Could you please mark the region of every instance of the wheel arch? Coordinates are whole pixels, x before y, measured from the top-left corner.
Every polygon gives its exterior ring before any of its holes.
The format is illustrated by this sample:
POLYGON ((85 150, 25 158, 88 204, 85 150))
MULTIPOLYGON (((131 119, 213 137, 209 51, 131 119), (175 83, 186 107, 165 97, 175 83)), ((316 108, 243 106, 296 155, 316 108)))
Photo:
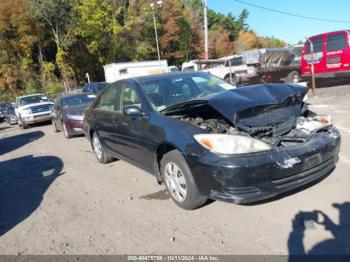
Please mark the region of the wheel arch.
POLYGON ((158 145, 155 151, 154 170, 158 184, 161 184, 163 181, 160 170, 160 163, 163 156, 167 153, 173 150, 177 150, 181 153, 182 153, 180 149, 173 144, 169 142, 163 142, 159 144, 158 145))

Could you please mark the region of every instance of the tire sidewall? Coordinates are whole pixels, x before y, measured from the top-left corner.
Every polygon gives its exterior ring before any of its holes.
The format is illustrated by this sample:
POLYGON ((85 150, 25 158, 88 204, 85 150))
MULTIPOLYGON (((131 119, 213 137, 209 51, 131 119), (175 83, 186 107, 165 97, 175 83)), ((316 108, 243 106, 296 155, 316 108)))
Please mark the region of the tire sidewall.
POLYGON ((105 164, 109 163, 113 161, 113 157, 107 155, 104 149, 100 139, 96 133, 97 132, 94 132, 92 138, 91 142, 92 148, 94 152, 96 158, 100 163, 105 164), (94 140, 97 139, 98 139, 99 142, 101 147, 101 158, 99 159, 96 154, 94 147, 94 140))
POLYGON ((166 188, 170 196, 175 203, 180 207, 184 209, 190 210, 195 209, 203 205, 204 201, 203 202, 204 197, 199 193, 198 189, 192 174, 188 165, 185 159, 181 153, 177 150, 173 150, 165 154, 161 160, 160 165, 160 171, 166 188), (168 163, 175 163, 181 170, 183 175, 186 182, 187 194, 185 199, 181 202, 177 201, 172 195, 165 181, 165 168, 168 163))

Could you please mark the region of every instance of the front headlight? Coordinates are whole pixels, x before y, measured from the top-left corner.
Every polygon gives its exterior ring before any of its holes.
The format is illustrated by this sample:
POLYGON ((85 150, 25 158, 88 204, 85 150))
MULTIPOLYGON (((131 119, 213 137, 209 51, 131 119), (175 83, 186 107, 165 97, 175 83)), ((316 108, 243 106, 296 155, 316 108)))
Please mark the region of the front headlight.
POLYGON ((32 113, 31 109, 25 109, 22 111, 24 116, 31 115, 32 113))
POLYGON ((73 120, 78 120, 82 121, 83 119, 83 115, 73 115, 67 114, 67 118, 73 120))
POLYGON ((222 154, 242 154, 258 152, 271 150, 271 147, 267 144, 263 142, 256 139, 244 136, 237 135, 215 134, 197 134, 199 135, 194 135, 194 139, 200 144, 212 152, 222 154))

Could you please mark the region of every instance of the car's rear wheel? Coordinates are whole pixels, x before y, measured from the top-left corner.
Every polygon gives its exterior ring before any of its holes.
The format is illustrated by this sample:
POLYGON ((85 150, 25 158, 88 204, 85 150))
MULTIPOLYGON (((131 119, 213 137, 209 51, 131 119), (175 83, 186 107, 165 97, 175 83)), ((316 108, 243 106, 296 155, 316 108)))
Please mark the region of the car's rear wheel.
POLYGON ((98 136, 96 133, 94 133, 92 139, 92 146, 96 157, 99 162, 104 164, 109 163, 113 161, 113 157, 110 156, 105 152, 98 136))
POLYGON ((160 164, 161 168, 161 173, 166 187, 171 197, 175 203, 179 206, 184 209, 190 210, 195 209, 201 206, 207 202, 207 198, 201 195, 198 190, 191 172, 188 166, 186 161, 182 155, 178 150, 174 150, 165 154, 162 159, 160 164))
POLYGON ((230 78, 230 75, 227 75, 224 79, 225 81, 235 86, 237 85, 238 81, 236 75, 232 74, 230 78))
POLYGON ((65 123, 63 123, 63 131, 65 138, 69 139, 73 137, 72 136, 69 132, 67 127, 65 123))

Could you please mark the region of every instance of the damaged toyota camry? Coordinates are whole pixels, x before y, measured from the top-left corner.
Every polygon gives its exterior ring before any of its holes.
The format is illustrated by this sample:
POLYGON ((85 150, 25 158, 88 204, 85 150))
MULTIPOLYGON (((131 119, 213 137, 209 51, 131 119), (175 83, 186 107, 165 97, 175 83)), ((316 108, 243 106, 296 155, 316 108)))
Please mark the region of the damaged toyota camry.
POLYGON ((204 72, 181 72, 127 79, 110 84, 84 113, 84 131, 92 146, 98 161, 105 164, 116 158, 125 160, 154 175, 159 183, 164 183, 171 197, 177 205, 185 209, 195 209, 206 203, 207 199, 220 200, 239 204, 259 201, 302 186, 326 176, 334 169, 340 148, 340 134, 332 124, 330 116, 318 115, 309 110, 306 101, 307 88, 298 85, 278 84, 263 84, 236 88, 221 80, 204 72))

